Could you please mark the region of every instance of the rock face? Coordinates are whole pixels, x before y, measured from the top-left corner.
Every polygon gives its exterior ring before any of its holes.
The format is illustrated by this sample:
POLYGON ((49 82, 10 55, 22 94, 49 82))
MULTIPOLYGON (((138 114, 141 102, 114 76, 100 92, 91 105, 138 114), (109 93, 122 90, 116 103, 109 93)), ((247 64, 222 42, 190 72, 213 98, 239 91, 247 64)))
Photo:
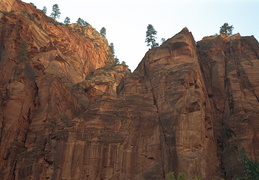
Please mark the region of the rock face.
POLYGON ((257 41, 254 37, 242 37, 238 34, 230 37, 225 34, 220 34, 222 35, 204 39, 198 43, 198 48, 200 57, 201 67, 203 71, 205 82, 215 114, 215 130, 218 141, 218 146, 221 152, 221 162, 223 170, 227 179, 230 179, 241 172, 240 166, 238 162, 236 153, 239 148, 243 148, 250 157, 258 161, 259 159, 259 141, 258 137, 259 123, 258 119, 259 115, 259 70, 259 45, 257 41))
POLYGON ((1 11, 7 11, 8 12, 9 10, 10 12, 16 2, 16 0, 1 0, 0 12, 1 11))
POLYGON ((229 36, 224 34, 205 38, 196 44, 191 33, 186 28, 160 46, 148 51, 136 70, 132 74, 125 65, 111 65, 113 60, 110 53, 107 40, 90 26, 84 27, 76 25, 66 26, 59 24, 46 16, 30 4, 0 0, 0 4, 5 4, 0 15, 0 128, 0 178, 5 180, 16 179, 22 180, 33 179, 75 179, 80 180, 115 179, 158 180, 165 179, 168 172, 183 173, 189 178, 200 176, 204 179, 231 179, 241 174, 241 167, 237 157, 237 149, 242 147, 251 158, 259 160, 258 120, 259 110, 258 96, 259 86, 259 44, 253 37, 229 36))
POLYGON ((183 29, 181 32, 158 48, 155 48, 148 52, 139 66, 136 72, 141 72, 142 76, 148 78, 151 87, 155 105, 157 109, 160 129, 160 139, 164 172, 169 172, 184 173, 189 175, 206 177, 206 179, 219 176, 219 165, 217 155, 216 141, 213 130, 213 124, 214 118, 212 115, 212 111, 201 71, 200 72, 199 61, 196 48, 195 43, 191 34, 187 29, 183 29))

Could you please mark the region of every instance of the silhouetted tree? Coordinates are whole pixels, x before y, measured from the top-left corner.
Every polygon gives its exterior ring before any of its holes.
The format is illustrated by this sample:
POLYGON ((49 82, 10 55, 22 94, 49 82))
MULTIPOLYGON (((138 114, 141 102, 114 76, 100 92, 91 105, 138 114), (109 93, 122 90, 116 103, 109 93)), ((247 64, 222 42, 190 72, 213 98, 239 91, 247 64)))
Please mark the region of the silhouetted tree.
POLYGON ((115 64, 120 64, 119 59, 118 59, 116 55, 115 57, 115 51, 113 42, 112 44, 111 42, 109 46, 111 55, 114 60, 114 64, 117 65, 115 64))
POLYGON ((70 24, 70 18, 68 17, 66 17, 64 21, 65 26, 66 25, 70 24))
POLYGON ((147 46, 151 46, 153 49, 153 47, 157 47, 158 45, 158 43, 156 43, 156 36, 154 36, 158 33, 157 32, 154 28, 153 25, 149 24, 147 27, 146 35, 146 39, 145 41, 147 44, 147 46))
POLYGON ((57 4, 55 4, 52 6, 52 10, 51 17, 53 17, 55 19, 60 18, 60 13, 61 15, 59 7, 57 4))
POLYGON ((124 61, 123 60, 121 64, 125 66, 126 66, 126 62, 124 61))
POLYGON ((234 25, 229 26, 228 23, 224 23, 220 28, 220 33, 228 33, 226 34, 232 35, 232 31, 234 27, 232 26, 234 25))
POLYGON ((120 64, 120 62, 118 58, 117 59, 117 55, 114 59, 115 64, 120 64))
POLYGON ((111 54, 114 56, 115 52, 114 48, 114 44, 112 43, 111 42, 109 46, 111 54))
POLYGON ((100 31, 100 34, 104 37, 106 37, 106 31, 105 27, 102 27, 100 31))
POLYGON ((80 25, 85 26, 89 25, 89 23, 88 23, 84 20, 82 18, 78 18, 77 22, 76 23, 80 25))
POLYGON ((162 38, 161 41, 162 45, 166 40, 165 38, 162 38))
POLYGON ((47 8, 48 7, 44 6, 42 11, 43 11, 44 14, 48 13, 47 12, 47 8))

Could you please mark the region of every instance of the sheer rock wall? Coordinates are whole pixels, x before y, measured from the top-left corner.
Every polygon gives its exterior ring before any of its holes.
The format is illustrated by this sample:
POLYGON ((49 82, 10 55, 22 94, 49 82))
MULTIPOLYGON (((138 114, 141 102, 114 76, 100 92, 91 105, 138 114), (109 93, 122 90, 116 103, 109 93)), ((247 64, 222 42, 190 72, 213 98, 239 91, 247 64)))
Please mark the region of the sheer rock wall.
POLYGON ((205 38, 196 43, 188 29, 184 29, 159 47, 150 49, 132 74, 125 65, 112 65, 112 60, 107 40, 90 26, 84 27, 76 25, 66 26, 58 23, 46 16, 32 5, 20 2, 0 0, 1 5, 0 20, 0 161, 0 178, 5 180, 16 179, 80 179, 84 180, 107 179, 164 179, 168 172, 183 173, 190 178, 200 176, 204 179, 219 179, 223 177, 230 180, 241 173, 241 167, 237 157, 238 148, 243 148, 250 157, 258 161, 259 156, 258 125, 259 105, 258 101, 259 81, 259 44, 253 37, 229 36, 225 34, 205 38))

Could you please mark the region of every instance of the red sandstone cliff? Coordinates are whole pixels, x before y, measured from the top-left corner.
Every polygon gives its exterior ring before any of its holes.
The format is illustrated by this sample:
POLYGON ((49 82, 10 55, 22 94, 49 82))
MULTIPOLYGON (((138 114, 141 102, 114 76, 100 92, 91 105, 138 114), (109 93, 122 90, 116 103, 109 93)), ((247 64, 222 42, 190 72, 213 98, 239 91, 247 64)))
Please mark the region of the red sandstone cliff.
POLYGON ((112 66, 107 41, 90 26, 84 27, 67 27, 57 23, 29 4, 13 1, 0 0, 2 5, 0 15, 0 164, 0 179, 78 179, 82 180, 109 179, 164 179, 167 172, 183 173, 189 178, 200 176, 204 179, 219 179, 223 177, 229 180, 241 173, 240 164, 237 160, 237 148, 243 148, 251 158, 259 160, 258 121, 259 110, 258 106, 259 74, 259 44, 253 37, 229 36, 223 35, 205 38, 196 44, 190 32, 186 28, 160 46, 149 50, 133 74, 123 65, 112 66))
POLYGON ((242 37, 238 34, 230 37, 224 33, 219 36, 204 38, 202 41, 198 42, 198 47, 201 67, 204 76, 206 87, 210 97, 210 101, 214 110, 215 122, 214 121, 215 133, 217 137, 223 171, 227 179, 230 179, 239 174, 241 170, 237 157, 237 150, 243 147, 250 157, 258 161, 259 159, 259 141, 258 137, 259 127, 259 122, 258 120, 259 114, 259 46, 258 41, 253 37, 242 37))

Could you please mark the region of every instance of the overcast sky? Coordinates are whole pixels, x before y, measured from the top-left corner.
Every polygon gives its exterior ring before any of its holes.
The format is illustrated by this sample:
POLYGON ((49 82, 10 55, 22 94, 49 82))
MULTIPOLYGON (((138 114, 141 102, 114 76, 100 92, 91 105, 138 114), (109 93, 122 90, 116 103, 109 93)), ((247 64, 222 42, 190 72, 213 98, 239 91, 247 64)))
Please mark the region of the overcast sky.
POLYGON ((35 4, 39 10, 46 6, 47 8, 47 15, 51 14, 53 4, 58 4, 61 12, 60 22, 64 21, 65 17, 70 17, 71 22, 75 22, 79 17, 83 19, 93 26, 98 32, 102 27, 106 28, 108 43, 114 43, 115 53, 120 61, 125 61, 132 71, 135 69, 149 48, 145 45, 145 40, 147 25, 152 24, 157 31, 157 42, 161 42, 161 38, 170 38, 180 31, 182 28, 187 27, 193 34, 196 41, 200 40, 205 36, 213 35, 219 32, 219 28, 226 22, 234 26, 233 34, 239 33, 243 36, 249 36, 254 35, 259 41, 259 0, 50 0, 22 0, 25 2, 31 2, 35 4))

